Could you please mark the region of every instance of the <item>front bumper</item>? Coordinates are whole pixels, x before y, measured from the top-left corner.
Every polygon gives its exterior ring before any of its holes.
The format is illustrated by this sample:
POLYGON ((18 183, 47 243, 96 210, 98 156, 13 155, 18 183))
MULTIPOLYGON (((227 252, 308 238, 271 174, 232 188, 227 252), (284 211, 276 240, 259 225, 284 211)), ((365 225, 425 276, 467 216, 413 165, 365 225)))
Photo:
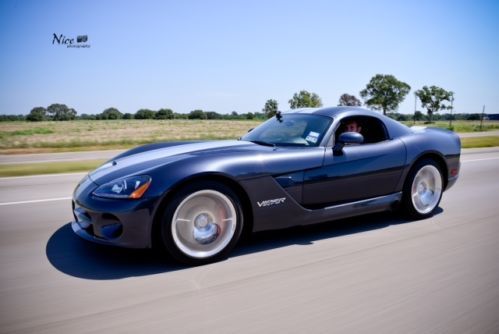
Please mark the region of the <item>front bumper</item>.
POLYGON ((147 210, 141 210, 134 212, 122 212, 118 214, 109 210, 100 212, 79 206, 75 204, 75 208, 73 212, 75 218, 71 225, 73 230, 76 234, 84 239, 101 244, 113 245, 130 248, 147 248, 151 247, 152 217, 148 214, 147 210), (82 219, 81 216, 86 216, 86 219, 82 219))
POLYGON ((87 177, 77 187, 73 195, 73 205, 72 205, 74 220, 71 224, 73 231, 79 236, 86 240, 102 244, 118 246, 129 248, 150 248, 152 244, 151 237, 154 213, 157 200, 150 198, 145 198, 138 200, 114 199, 108 199, 97 197, 92 194, 97 186, 87 177))

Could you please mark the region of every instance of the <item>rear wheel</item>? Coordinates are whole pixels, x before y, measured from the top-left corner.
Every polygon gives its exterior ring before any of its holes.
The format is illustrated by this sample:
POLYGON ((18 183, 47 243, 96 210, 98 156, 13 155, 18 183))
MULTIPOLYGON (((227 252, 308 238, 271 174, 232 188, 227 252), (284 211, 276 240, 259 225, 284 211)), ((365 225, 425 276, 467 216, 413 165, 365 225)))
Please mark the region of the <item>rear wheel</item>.
POLYGON ((434 160, 428 159, 418 161, 410 171, 405 183, 403 193, 403 204, 406 211, 410 217, 418 219, 425 218, 431 216, 439 204, 442 196, 443 186, 442 174, 439 166, 434 160))
POLYGON ((167 206, 163 218, 161 232, 164 247, 174 259, 190 265, 198 265, 216 261, 225 258, 233 248, 241 235, 243 224, 243 219, 240 201, 236 193, 222 183, 204 181, 181 189, 167 206))

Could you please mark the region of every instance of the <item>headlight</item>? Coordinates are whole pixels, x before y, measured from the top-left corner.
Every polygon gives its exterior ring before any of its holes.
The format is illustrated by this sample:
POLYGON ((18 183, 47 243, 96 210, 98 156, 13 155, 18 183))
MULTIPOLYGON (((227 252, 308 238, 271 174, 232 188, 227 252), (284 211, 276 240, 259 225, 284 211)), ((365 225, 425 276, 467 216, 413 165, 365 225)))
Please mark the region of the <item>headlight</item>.
POLYGON ((108 183, 102 185, 95 190, 93 194, 100 197, 109 198, 140 199, 149 187, 152 179, 148 176, 142 175, 144 176, 134 176, 126 178, 118 179, 108 183))

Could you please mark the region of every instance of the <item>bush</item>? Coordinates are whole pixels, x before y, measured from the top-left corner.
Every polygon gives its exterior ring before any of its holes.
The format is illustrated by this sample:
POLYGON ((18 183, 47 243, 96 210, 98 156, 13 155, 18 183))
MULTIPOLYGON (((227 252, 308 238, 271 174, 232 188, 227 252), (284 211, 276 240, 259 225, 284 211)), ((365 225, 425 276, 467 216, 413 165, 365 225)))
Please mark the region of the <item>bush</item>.
POLYGON ((112 120, 121 119, 123 118, 123 114, 117 109, 112 107, 106 109, 99 115, 100 117, 98 118, 105 120, 112 120))
POLYGON ((135 119, 154 119, 156 114, 156 112, 152 110, 146 109, 141 109, 137 111, 134 116, 135 119))
POLYGON ((201 110, 194 110, 190 112, 188 116, 188 119, 207 119, 207 116, 205 112, 201 110))
POLYGON ((172 119, 174 118, 174 114, 172 110, 170 109, 159 109, 155 116, 156 119, 172 119))

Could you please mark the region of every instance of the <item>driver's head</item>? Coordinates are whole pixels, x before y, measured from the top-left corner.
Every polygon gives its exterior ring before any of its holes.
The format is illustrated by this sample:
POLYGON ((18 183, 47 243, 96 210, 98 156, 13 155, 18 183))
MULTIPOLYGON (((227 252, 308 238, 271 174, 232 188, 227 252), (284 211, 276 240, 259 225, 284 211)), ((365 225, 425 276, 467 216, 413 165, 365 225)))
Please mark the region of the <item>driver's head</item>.
POLYGON ((362 127, 354 120, 350 121, 348 121, 345 125, 345 132, 355 132, 360 133, 362 129, 362 127))

